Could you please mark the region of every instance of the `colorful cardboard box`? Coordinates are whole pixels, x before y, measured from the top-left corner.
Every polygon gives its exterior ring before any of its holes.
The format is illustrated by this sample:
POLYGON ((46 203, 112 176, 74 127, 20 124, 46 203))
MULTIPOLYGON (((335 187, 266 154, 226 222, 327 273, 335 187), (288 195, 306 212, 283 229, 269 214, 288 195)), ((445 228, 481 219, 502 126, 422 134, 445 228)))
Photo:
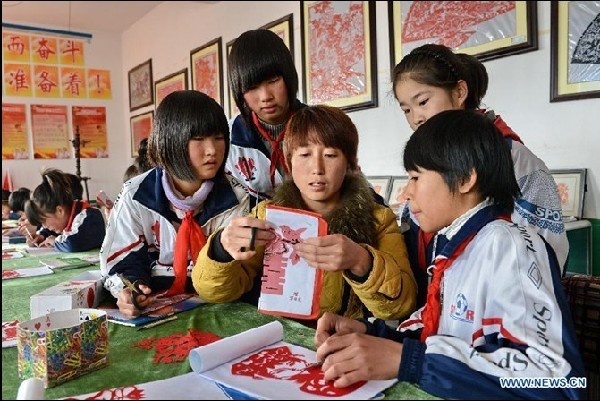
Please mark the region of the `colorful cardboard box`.
POLYGON ((30 310, 32 319, 39 317, 51 312, 60 311, 78 308, 94 308, 102 301, 106 293, 103 288, 103 282, 99 270, 85 272, 69 280, 49 288, 30 297, 30 310))
POLYGON ((17 327, 18 372, 20 379, 36 378, 42 380, 47 388, 52 387, 81 375, 105 366, 108 362, 108 325, 106 312, 95 309, 73 309, 65 311, 54 312, 32 320, 19 323, 17 327))

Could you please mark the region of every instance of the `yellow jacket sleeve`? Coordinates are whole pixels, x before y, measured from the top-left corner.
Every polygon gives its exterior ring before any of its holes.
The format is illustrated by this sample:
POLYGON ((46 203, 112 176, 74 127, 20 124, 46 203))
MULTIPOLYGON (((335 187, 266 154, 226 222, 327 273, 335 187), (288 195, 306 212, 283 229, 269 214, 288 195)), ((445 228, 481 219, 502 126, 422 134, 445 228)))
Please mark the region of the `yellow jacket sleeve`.
POLYGON ((409 263, 407 251, 403 236, 396 221, 396 216, 390 208, 378 205, 375 211, 378 235, 376 247, 361 244, 371 253, 373 260, 372 269, 366 281, 361 283, 354 281, 344 274, 345 279, 362 302, 377 318, 389 320, 403 318, 413 312, 416 306, 416 283, 409 263))
MULTIPOLYGON (((223 303, 236 301, 244 294, 252 289, 254 279, 258 274, 262 274, 262 268, 264 251, 264 247, 256 247, 256 253, 251 259, 242 261, 234 260, 230 262, 219 262, 210 258, 211 252, 212 241, 217 233, 223 230, 216 231, 208 238, 207 243, 200 252, 197 260, 192 272, 192 281, 195 289, 199 296, 205 301, 211 303, 223 303)), ((257 205, 257 217, 261 219, 265 219, 265 202, 262 202, 257 205)), ((254 211, 249 214, 254 218, 254 211)))

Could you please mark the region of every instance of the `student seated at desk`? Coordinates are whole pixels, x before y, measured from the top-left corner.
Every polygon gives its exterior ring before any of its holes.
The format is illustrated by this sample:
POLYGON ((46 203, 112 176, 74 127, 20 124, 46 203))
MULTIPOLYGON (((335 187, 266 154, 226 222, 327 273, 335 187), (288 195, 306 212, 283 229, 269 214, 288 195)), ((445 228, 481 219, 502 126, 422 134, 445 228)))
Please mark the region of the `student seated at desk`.
POLYGON ((408 261, 405 244, 392 210, 375 202, 369 188, 369 184, 359 171, 357 161, 358 133, 350 118, 338 108, 323 106, 309 106, 296 111, 287 123, 284 144, 285 161, 292 177, 277 187, 273 199, 257 204, 256 217, 236 217, 223 229, 218 231, 208 239, 209 245, 202 250, 192 274, 195 289, 204 300, 215 303, 236 301, 249 292, 257 294, 263 267, 264 246, 274 237, 269 223, 265 221, 266 205, 270 203, 281 206, 311 211, 321 214, 328 223, 328 236, 307 239, 293 248, 311 266, 324 270, 323 289, 321 297, 320 312, 333 311, 352 317, 375 316, 385 319, 396 319, 406 316, 415 309, 416 285, 408 261), (257 229, 255 238, 257 249, 252 251, 248 247, 253 226, 257 229))
POLYGON ((150 295, 168 290, 167 296, 194 291, 188 276, 200 249, 206 244, 206 237, 223 225, 233 216, 246 214, 249 209, 249 196, 239 183, 225 174, 224 166, 229 148, 229 127, 222 107, 213 99, 200 91, 186 90, 173 92, 164 98, 156 110, 153 130, 148 141, 149 158, 156 167, 125 182, 115 202, 107 224, 107 234, 100 253, 101 272, 105 279, 105 286, 117 300, 120 311, 127 316, 137 316, 151 301, 150 295), (142 293, 132 298, 131 290, 125 287, 118 273, 133 283, 138 282, 142 293))
POLYGON ((407 142, 404 152, 404 165, 410 177, 406 190, 412 212, 425 232, 435 233, 433 276, 428 288, 426 305, 393 330, 377 319, 373 324, 326 313, 318 322, 315 337, 317 360, 323 360, 324 380, 335 380, 336 387, 345 387, 362 380, 397 378, 418 384, 420 388, 438 397, 457 399, 579 399, 581 389, 553 388, 502 387, 500 378, 526 378, 530 377, 563 378, 584 377, 584 371, 570 312, 560 280, 560 266, 553 250, 532 227, 518 225, 509 221, 515 200, 520 193, 514 173, 509 147, 491 121, 478 112, 453 110, 437 114, 420 126, 407 142))
POLYGON ((46 169, 42 174, 43 181, 34 191, 31 200, 26 203, 25 210, 27 220, 34 225, 42 225, 44 229, 50 230, 59 235, 49 235, 39 246, 52 246, 59 252, 80 252, 99 248, 104 238, 105 232, 105 223, 100 210, 90 206, 88 202, 79 200, 74 196, 69 176, 58 169, 46 169))

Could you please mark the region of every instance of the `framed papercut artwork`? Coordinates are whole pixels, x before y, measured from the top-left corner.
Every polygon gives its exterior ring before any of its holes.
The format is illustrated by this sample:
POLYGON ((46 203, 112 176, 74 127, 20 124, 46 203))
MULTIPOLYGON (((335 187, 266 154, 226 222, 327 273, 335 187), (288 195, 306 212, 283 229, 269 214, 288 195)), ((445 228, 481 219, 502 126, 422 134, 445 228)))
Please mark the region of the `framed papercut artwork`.
POLYGON ((391 209, 397 213, 399 211, 406 201, 405 195, 403 194, 403 190, 407 184, 409 179, 409 176, 391 176, 391 182, 389 194, 386 200, 391 209))
POLYGON ((192 89, 202 92, 213 98, 222 106, 224 105, 223 74, 222 41, 221 36, 195 49, 190 52, 190 67, 192 82, 192 89))
POLYGON ((129 99, 130 111, 133 111, 142 107, 150 105, 154 103, 153 92, 152 60, 150 59, 128 71, 129 91, 129 99))
POLYGON ((131 157, 137 157, 139 144, 142 139, 147 138, 150 134, 152 130, 153 125, 154 111, 149 112, 134 116, 130 118, 131 138, 131 157))
POLYGON ((551 2, 551 66, 550 77, 551 81, 550 102, 591 98, 600 98, 600 52, 599 48, 600 16, 600 1, 562 1, 558 2, 551 2))
POLYGON ((538 49, 537 24, 537 2, 533 1, 394 1, 388 3, 390 36, 391 70, 406 55, 415 48, 428 43, 433 43, 445 45, 457 51, 473 55, 483 61, 531 51, 538 49))
POLYGON ((391 182, 392 178, 391 176, 367 176, 366 178, 373 190, 385 200, 387 200, 389 192, 391 182))
POLYGON ((155 82, 155 106, 157 107, 164 98, 169 94, 176 91, 188 89, 188 76, 187 67, 181 70, 167 76, 155 82))
POLYGON ((326 104, 340 108, 347 112, 374 107, 378 104, 376 76, 377 72, 375 22, 375 1, 301 1, 301 18, 303 77, 303 91, 305 103, 312 105, 317 104, 326 104))
POLYGON ((587 169, 576 169, 554 170, 550 171, 557 186, 561 203, 563 217, 573 217, 579 219, 583 217, 584 198, 586 187, 586 181, 587 169))
MULTIPOLYGON (((231 119, 240 114, 240 112, 235 102, 230 85, 229 84, 229 80, 226 78, 228 90, 229 98, 229 118, 231 119)), ((229 55, 234 42, 235 42, 235 38, 226 44, 226 50, 227 60, 229 60, 229 55)))
POLYGON ((268 29, 272 31, 278 35, 284 42, 290 51, 293 59, 294 59, 294 40, 293 23, 293 14, 289 14, 279 19, 274 21, 273 21, 261 27, 260 29, 268 29))

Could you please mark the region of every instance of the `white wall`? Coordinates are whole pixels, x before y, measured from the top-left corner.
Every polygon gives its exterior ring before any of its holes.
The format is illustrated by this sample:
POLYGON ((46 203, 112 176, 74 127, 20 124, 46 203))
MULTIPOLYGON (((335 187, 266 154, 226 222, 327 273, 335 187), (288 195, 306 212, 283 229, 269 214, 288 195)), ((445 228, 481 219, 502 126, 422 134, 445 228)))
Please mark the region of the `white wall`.
MULTIPOLYGON (((88 64, 113 70, 113 101, 107 106, 109 129, 110 161, 91 159, 81 161, 83 174, 92 176, 90 188, 104 188, 111 195, 119 190, 122 173, 130 163, 129 116, 153 109, 152 105, 129 114, 127 92, 127 70, 152 57, 154 80, 184 68, 189 68, 189 51, 217 37, 222 37, 224 45, 246 30, 256 28, 290 13, 294 14, 294 41, 296 65, 302 82, 300 15, 300 3, 296 1, 262 2, 220 2, 214 4, 186 1, 162 3, 133 25, 121 36, 121 56, 115 50, 118 39, 94 33, 93 50, 88 64)), ((600 158, 597 154, 600 149, 600 99, 594 99, 549 103, 550 39, 549 33, 550 9, 548 2, 538 2, 539 50, 525 54, 506 57, 484 63, 490 76, 490 86, 484 103, 501 115, 533 151, 552 169, 588 167, 588 190, 585 200, 584 217, 600 218, 600 158)), ((411 132, 391 94, 387 2, 378 1, 376 6, 379 107, 350 113, 360 132, 359 161, 366 175, 403 175, 401 156, 403 147, 411 132)), ((17 179, 13 165, 28 166, 30 162, 3 162, 3 171, 7 164, 17 179)), ((63 163, 74 166, 74 162, 52 161, 63 163)), ((32 175, 22 172, 23 179, 32 175)), ((19 184, 33 186, 35 182, 19 184)))

